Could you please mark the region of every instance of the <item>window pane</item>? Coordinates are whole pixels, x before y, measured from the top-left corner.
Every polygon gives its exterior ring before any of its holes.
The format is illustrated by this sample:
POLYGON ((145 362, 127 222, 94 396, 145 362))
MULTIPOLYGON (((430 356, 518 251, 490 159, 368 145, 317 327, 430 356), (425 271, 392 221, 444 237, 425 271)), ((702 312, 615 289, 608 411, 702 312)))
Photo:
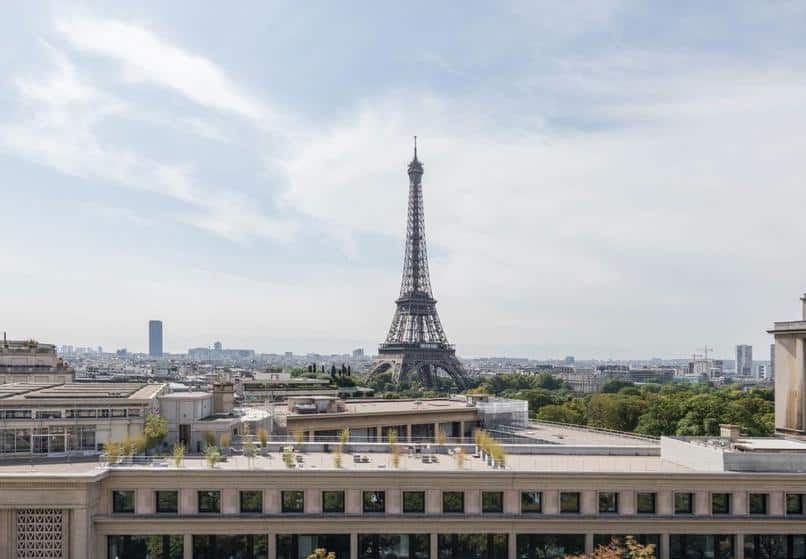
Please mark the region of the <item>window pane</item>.
POLYGON ((220 513, 220 491, 198 491, 198 513, 220 513))
POLYGON ((246 513, 257 514, 262 513, 262 491, 256 490, 252 491, 240 491, 240 509, 241 513, 246 513))
POLYGON ((156 513, 178 513, 178 491, 157 491, 155 496, 156 504, 156 513))
POLYGON ((675 493, 675 514, 691 514, 693 511, 693 493, 675 493))
POLYGON ((363 512, 368 513, 381 513, 385 512, 385 491, 363 491, 363 512))
POLYGON ((438 534, 438 559, 499 559, 508 557, 508 539, 507 534, 438 534))
POLYGON ((135 509, 135 492, 131 489, 126 491, 113 491, 112 495, 113 499, 113 513, 134 513, 135 509))
POLYGON ((712 514, 730 514, 730 499, 731 495, 728 493, 713 493, 712 496, 712 514))
POLYGON ((560 535, 546 534, 516 534, 516 557, 526 559, 560 559, 568 555, 582 555, 585 550, 585 534, 564 534, 560 535))
POLYGON ((691 559, 731 559, 734 557, 733 548, 733 535, 674 534, 670 534, 670 556, 691 559))
POLYGON ((227 535, 215 534, 217 535, 193 535, 193 559, 219 559, 223 558, 242 559, 268 559, 268 537, 264 534, 249 534, 227 535))
POLYGON ((345 495, 344 491, 323 491, 322 496, 323 512, 328 513, 345 513, 345 495))
POLYGON ((408 491, 403 493, 403 513, 425 513, 425 492, 421 491, 408 491))
POLYGON ((580 494, 577 492, 562 492, 560 495, 560 513, 580 513, 580 494))
POLYGON ((108 557, 119 559, 183 559, 183 535, 109 535, 107 541, 108 557))
POLYGON ((799 515, 803 513, 803 494, 786 494, 786 513, 790 515, 799 515))
POLYGON ((521 492, 521 513, 542 513, 542 492, 521 492))
POLYGON ((443 513, 464 513, 464 492, 442 492, 443 502, 443 513))
POLYGON ((358 559, 429 559, 430 553, 430 534, 358 534, 358 559))
POLYGON ((503 513, 503 492, 482 492, 482 513, 503 513))
POLYGON ((649 493, 639 492, 637 495, 637 512, 640 514, 655 514, 655 506, 656 493, 649 493))
POLYGON ((618 513, 618 494, 615 492, 599 492, 598 497, 598 505, 599 513, 618 513))
POLYGON ((337 559, 350 559, 350 536, 346 534, 314 534, 310 535, 278 534, 276 538, 277 546, 277 559, 305 559, 317 549, 322 548, 334 553, 337 559))
POLYGON ((287 513, 300 513, 304 512, 304 491, 295 490, 293 491, 281 491, 282 503, 282 512, 287 513))
POLYGON ((767 494, 751 493, 749 497, 749 513, 752 514, 764 515, 767 514, 767 494))

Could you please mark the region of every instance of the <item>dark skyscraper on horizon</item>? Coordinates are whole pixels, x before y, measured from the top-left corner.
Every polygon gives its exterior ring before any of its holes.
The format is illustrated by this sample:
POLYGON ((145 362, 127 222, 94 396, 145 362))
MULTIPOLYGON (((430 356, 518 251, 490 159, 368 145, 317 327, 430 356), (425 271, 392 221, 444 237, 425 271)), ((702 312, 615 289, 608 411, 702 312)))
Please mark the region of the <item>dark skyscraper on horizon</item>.
POLYGON ((156 320, 151 320, 149 323, 149 356, 154 357, 161 357, 163 354, 163 326, 162 321, 156 320))

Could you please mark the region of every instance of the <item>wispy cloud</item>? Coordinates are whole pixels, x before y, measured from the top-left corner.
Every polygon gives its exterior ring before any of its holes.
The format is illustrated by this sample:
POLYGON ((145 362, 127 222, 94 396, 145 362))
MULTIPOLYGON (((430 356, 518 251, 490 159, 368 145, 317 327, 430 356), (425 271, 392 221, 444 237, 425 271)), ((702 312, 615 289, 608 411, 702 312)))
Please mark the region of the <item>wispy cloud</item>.
POLYGON ((20 119, 0 124, 0 150, 55 169, 65 174, 119 186, 147 191, 174 199, 187 205, 188 211, 177 216, 178 220, 232 240, 239 240, 252 236, 287 240, 296 227, 289 220, 267 217, 244 195, 204 186, 196 179, 192 164, 160 161, 144 155, 134 145, 122 146, 99 137, 98 130, 109 117, 138 119, 138 111, 126 102, 84 80, 73 62, 62 53, 49 46, 54 65, 52 73, 45 78, 12 77, 21 102, 20 119))
POLYGON ((75 48, 110 58, 121 64, 124 79, 131 82, 147 82, 174 90, 205 107, 231 112, 247 118, 263 121, 270 116, 270 111, 260 102, 245 92, 232 81, 220 67, 208 59, 180 48, 158 37, 145 28, 133 24, 107 19, 76 18, 57 21, 57 28, 75 48))

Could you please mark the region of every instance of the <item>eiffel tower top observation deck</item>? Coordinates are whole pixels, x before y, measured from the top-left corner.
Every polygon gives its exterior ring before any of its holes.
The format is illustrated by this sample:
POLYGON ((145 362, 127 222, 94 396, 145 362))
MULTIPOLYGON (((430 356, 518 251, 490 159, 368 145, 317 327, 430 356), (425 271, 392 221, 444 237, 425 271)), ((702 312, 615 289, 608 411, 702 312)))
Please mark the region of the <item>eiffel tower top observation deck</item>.
POLYGON ((392 370, 396 382, 407 381, 413 375, 418 375, 424 386, 435 386, 437 370, 442 370, 452 378, 459 388, 465 388, 469 383, 466 372, 456 357, 454 348, 449 344, 438 315, 431 287, 427 255, 422 187, 423 166, 417 155, 417 146, 415 136, 414 157, 408 166, 409 188, 406 244, 400 294, 396 302, 396 308, 386 340, 379 346, 379 357, 370 369, 369 377, 392 370))

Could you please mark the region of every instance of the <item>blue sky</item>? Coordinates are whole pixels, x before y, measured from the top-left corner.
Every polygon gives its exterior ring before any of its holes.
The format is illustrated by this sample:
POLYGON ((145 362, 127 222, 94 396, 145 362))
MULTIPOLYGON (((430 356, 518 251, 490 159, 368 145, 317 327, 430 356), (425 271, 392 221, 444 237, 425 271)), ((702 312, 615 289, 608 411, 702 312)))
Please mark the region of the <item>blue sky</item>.
POLYGON ((373 350, 387 330, 399 284, 411 135, 420 136, 432 281, 446 333, 462 355, 614 357, 684 356, 707 343, 727 358, 737 343, 751 343, 764 359, 771 321, 798 318, 798 297, 806 288, 803 252, 806 160, 806 6, 800 2, 663 3, 603 2, 359 2, 125 3, 91 2, 10 3, 0 25, 0 259, 3 263, 0 326, 14 338, 31 337, 54 343, 145 349, 147 319, 162 318, 169 352, 212 343, 280 352, 373 350))

